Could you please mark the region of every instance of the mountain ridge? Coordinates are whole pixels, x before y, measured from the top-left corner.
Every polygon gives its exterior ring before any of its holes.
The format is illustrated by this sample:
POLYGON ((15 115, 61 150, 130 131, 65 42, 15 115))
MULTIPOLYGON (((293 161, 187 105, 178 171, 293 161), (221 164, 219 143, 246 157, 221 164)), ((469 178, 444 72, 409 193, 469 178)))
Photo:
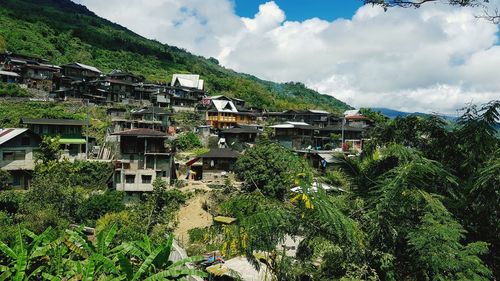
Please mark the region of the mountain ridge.
POLYGON ((183 49, 143 37, 120 25, 99 17, 83 5, 67 0, 0 0, 0 41, 4 40, 7 50, 15 52, 47 58, 53 63, 59 65, 76 61, 95 66, 106 72, 117 69, 144 75, 150 82, 168 82, 173 73, 191 73, 200 74, 207 83, 207 91, 211 94, 222 94, 245 99, 249 105, 267 110, 304 109, 322 109, 338 113, 351 107, 331 96, 318 93, 299 82, 277 83, 260 79, 251 74, 239 73, 220 65, 217 60, 192 54, 183 49))

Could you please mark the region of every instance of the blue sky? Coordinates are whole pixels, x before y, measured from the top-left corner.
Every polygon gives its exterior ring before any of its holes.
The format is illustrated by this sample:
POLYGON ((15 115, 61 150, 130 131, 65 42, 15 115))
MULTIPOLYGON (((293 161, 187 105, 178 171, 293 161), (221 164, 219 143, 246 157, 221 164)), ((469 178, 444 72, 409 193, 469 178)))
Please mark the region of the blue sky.
MULTIPOLYGON (((316 17, 330 21, 339 18, 343 18, 350 19, 354 14, 358 8, 362 6, 362 0, 275 0, 276 4, 286 13, 287 20, 294 21, 301 21, 316 17)), ((235 6, 236 14, 243 17, 252 17, 259 11, 259 5, 268 2, 268 0, 234 0, 235 6)))

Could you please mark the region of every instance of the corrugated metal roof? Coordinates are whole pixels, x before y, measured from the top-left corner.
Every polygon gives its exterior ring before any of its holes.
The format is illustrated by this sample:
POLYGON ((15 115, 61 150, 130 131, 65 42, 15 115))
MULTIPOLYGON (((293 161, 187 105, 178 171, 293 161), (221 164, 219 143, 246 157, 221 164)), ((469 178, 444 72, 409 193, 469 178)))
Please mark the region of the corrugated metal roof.
POLYGON ((20 75, 14 72, 0 70, 0 75, 8 76, 19 77, 20 77, 20 75))
POLYGON ((0 145, 1 145, 14 138, 29 130, 26 128, 8 128, 6 129, 0 129, 0 145))
POLYGON ((236 108, 236 107, 232 101, 220 100, 212 100, 212 101, 218 112, 226 112, 237 113, 238 111, 236 108))
POLYGON ((193 74, 174 74, 172 78, 171 86, 172 85, 173 86, 178 82, 182 87, 195 88, 201 90, 203 90, 204 86, 204 81, 201 79, 199 79, 199 75, 193 74))

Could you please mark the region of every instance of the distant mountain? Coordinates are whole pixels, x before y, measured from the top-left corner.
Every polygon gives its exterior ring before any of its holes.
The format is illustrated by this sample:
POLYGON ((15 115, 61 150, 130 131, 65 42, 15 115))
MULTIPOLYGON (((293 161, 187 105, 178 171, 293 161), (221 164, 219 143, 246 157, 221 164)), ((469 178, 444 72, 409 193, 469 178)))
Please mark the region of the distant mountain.
MULTIPOLYGON (((394 119, 398 117, 403 117, 412 115, 415 116, 426 116, 433 115, 435 114, 430 114, 418 112, 412 112, 414 113, 400 111, 387 108, 370 108, 374 111, 378 111, 382 113, 384 115, 391 119, 394 119)), ((438 115, 447 120, 456 120, 456 117, 449 116, 445 115, 438 115)))
POLYGON ((119 25, 99 17, 85 7, 68 0, 0 0, 0 52, 4 49, 13 52, 47 58, 53 63, 59 65, 74 62, 78 62, 95 66, 105 72, 117 69, 143 75, 151 82, 169 82, 173 73, 191 73, 200 74, 205 81, 207 91, 213 95, 221 94, 246 100, 249 106, 270 110, 301 109, 322 109, 332 112, 341 112, 351 107, 329 95, 324 95, 308 88, 303 83, 276 83, 263 80, 251 75, 236 72, 219 65, 215 58, 206 58, 192 54, 180 48, 163 44, 157 41, 147 39, 119 25))

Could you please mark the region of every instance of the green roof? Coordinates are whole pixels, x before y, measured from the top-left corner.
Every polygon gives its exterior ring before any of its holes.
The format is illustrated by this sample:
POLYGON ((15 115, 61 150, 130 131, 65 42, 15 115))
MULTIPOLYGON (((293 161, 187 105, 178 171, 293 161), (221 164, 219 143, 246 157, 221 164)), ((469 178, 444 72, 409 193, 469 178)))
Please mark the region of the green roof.
POLYGON ((238 219, 234 218, 221 216, 217 216, 216 218, 215 216, 213 220, 216 222, 226 224, 231 224, 233 223, 238 219))
POLYGON ((85 139, 77 138, 60 138, 59 141, 60 144, 85 144, 86 142, 86 140, 85 139))

